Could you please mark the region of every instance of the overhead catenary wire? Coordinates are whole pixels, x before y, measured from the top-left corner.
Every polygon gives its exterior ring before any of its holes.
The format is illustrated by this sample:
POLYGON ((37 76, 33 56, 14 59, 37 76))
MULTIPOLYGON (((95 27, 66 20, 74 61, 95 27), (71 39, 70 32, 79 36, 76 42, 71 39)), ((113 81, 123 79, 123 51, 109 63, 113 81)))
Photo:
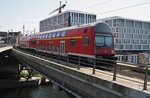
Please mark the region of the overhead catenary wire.
POLYGON ((106 1, 97 3, 83 8, 79 9, 80 10, 91 8, 96 6, 108 3, 114 1, 112 0, 108 0, 106 1))
POLYGON ((131 8, 143 5, 149 4, 150 2, 149 0, 149 2, 145 2, 133 5, 120 8, 112 10, 99 13, 97 13, 97 15, 102 14, 104 14, 112 12, 118 11, 131 8))

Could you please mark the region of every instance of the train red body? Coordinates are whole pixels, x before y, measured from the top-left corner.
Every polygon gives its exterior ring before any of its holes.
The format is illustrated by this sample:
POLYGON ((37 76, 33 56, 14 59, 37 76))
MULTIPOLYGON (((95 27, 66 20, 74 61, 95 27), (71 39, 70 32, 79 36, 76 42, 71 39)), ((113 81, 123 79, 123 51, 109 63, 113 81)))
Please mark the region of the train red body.
POLYGON ((94 23, 87 24, 83 25, 80 25, 72 27, 69 27, 61 29, 44 32, 39 33, 35 35, 30 36, 21 38, 19 43, 20 47, 30 49, 41 52, 45 52, 50 53, 57 54, 65 56, 66 55, 78 55, 88 57, 108 57, 106 58, 112 57, 114 56, 114 52, 113 35, 111 31, 111 29, 107 24, 100 22, 96 22, 94 23))

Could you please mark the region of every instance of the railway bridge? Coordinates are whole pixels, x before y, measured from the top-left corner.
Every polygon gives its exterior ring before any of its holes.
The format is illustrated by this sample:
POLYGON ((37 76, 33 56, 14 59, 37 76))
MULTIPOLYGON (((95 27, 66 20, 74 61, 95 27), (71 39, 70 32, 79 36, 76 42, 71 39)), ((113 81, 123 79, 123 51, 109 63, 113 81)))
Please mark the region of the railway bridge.
POLYGON ((12 49, 12 46, 9 46, 5 47, 1 47, 0 50, 0 79, 8 79, 6 78, 13 79, 11 78, 15 79, 13 78, 17 79, 18 77, 18 66, 19 62, 16 61, 18 60, 15 60, 13 56, 10 54, 10 50, 12 49))
MULTIPOLYGON (((20 70, 19 66, 20 62, 11 54, 11 51, 13 47, 11 46, 1 46, 0 44, 0 90, 2 90, 12 88, 20 87, 31 86, 38 85, 38 80, 27 80, 29 81, 20 80, 20 75, 19 77, 20 70)), ((0 94, 0 98, 4 96, 0 94)))
MULTIPOLYGON (((134 76, 130 77, 126 75, 121 74, 116 74, 116 69, 112 72, 101 70, 86 66, 80 66, 80 63, 76 65, 77 64, 72 64, 67 61, 59 61, 60 58, 56 59, 50 57, 45 55, 39 55, 27 52, 24 52, 20 50, 16 49, 12 49, 12 54, 18 58, 21 62, 29 66, 30 66, 44 75, 52 82, 57 86, 62 88, 69 92, 78 98, 150 98, 150 91, 149 93, 150 88, 150 84, 149 79, 146 86, 143 91, 144 79, 142 78, 135 78, 134 76)), ((145 75, 141 76, 144 77, 144 76, 145 75)))

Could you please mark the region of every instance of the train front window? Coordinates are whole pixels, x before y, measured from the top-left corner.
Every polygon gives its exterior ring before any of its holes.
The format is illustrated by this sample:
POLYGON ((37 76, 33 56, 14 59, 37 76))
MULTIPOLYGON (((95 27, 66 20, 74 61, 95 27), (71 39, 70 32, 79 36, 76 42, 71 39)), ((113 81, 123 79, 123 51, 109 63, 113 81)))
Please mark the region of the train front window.
POLYGON ((103 35, 95 35, 95 41, 96 47, 112 47, 113 45, 112 35, 107 34, 109 35, 105 34, 103 35))
POLYGON ((102 36, 95 36, 95 40, 96 46, 104 46, 104 37, 102 36))

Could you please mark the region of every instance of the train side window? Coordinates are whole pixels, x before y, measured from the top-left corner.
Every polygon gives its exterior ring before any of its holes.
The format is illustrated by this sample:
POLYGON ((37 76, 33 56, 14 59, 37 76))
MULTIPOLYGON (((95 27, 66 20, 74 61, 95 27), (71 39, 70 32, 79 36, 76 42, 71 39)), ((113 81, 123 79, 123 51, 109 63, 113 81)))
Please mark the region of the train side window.
POLYGON ((45 46, 44 49, 45 50, 47 51, 47 46, 45 46))
POLYGON ((41 45, 41 49, 43 50, 44 49, 44 45, 41 45))
POLYGON ((40 45, 40 49, 42 50, 42 45, 40 45))
POLYGON ((51 38, 52 34, 51 35, 50 33, 48 38, 51 38))
POLYGON ((64 30, 61 34, 61 37, 64 37, 66 33, 64 30))
POLYGON ((51 51, 51 47, 49 45, 48 47, 48 51, 51 51))
POLYGON ((41 45, 41 50, 43 50, 43 45, 41 45))
POLYGON ((84 31, 84 33, 87 33, 88 29, 89 28, 85 28, 84 31))
POLYGON ((57 33, 53 33, 52 36, 54 38, 56 34, 57 33))
POLYGON ((45 50, 45 46, 43 44, 43 50, 45 50))
POLYGON ((48 34, 46 34, 46 40, 48 38, 48 34))
POLYGON ((46 35, 47 34, 43 34, 43 39, 45 39, 46 35))
POLYGON ((83 39, 83 43, 84 45, 88 45, 89 44, 89 40, 88 36, 84 36, 83 39))
POLYGON ((59 52, 59 46, 56 46, 56 52, 59 52))
POLYGON ((60 37, 60 33, 62 32, 58 32, 56 35, 56 37, 60 37))
POLYGON ((75 44, 75 39, 70 39, 70 46, 74 46, 75 44))
POLYGON ((45 35, 44 38, 45 40, 47 38, 47 34, 43 34, 45 35))
POLYGON ((42 46, 43 48, 42 44, 40 48, 42 51, 42 46))
POLYGON ((44 39, 44 33, 42 36, 42 39, 44 39))
POLYGON ((54 52, 55 48, 56 47, 52 46, 52 52, 54 52))
POLYGON ((43 40, 45 38, 45 34, 43 34, 43 40))
POLYGON ((40 39, 42 39, 42 35, 40 35, 40 39))

